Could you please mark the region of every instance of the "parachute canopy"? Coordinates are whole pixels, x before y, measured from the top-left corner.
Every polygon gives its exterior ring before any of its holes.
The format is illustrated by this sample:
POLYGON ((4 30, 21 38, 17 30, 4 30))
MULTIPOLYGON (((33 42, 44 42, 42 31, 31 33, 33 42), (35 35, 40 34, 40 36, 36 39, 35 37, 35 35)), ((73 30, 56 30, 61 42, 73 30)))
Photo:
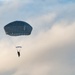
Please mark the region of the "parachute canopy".
POLYGON ((33 28, 27 23, 23 21, 15 21, 13 22, 12 22, 4 26, 5 33, 8 35, 13 36, 28 35, 30 35, 33 28))

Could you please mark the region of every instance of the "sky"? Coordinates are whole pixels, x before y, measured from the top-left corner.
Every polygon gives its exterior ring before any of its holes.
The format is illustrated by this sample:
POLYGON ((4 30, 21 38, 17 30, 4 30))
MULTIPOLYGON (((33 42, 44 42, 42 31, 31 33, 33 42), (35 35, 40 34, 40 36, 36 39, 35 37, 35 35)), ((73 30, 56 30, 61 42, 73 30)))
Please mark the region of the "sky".
POLYGON ((75 0, 0 0, 0 75, 75 75, 75 0), (14 37, 6 35, 3 27, 7 24, 15 20, 19 20, 24 21, 30 24, 33 28, 32 34, 28 36, 24 36, 14 37), (18 45, 22 46, 22 49, 20 50, 21 54, 21 57, 18 57, 16 48, 14 48, 18 45))

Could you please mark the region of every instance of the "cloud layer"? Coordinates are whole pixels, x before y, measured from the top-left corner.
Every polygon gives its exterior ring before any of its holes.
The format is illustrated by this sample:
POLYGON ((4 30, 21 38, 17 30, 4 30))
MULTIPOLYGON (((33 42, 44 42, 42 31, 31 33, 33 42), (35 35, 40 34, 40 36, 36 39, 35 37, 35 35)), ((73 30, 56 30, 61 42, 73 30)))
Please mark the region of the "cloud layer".
POLYGON ((75 75, 75 45, 75 23, 74 21, 75 17, 73 13, 74 13, 74 3, 66 1, 56 0, 56 1, 54 0, 50 2, 51 6, 47 0, 45 5, 45 3, 43 4, 42 2, 44 1, 39 1, 36 3, 37 2, 33 0, 31 1, 24 1, 16 0, 16 2, 13 0, 10 1, 3 1, 3 2, 0 8, 1 12, 1 14, 0 14, 2 18, 0 18, 1 22, 1 32, 3 32, 0 41, 0 74, 3 75, 75 75), (14 37, 10 37, 6 35, 5 34, 3 30, 2 30, 4 25, 9 22, 13 20, 16 20, 17 18, 21 20, 23 20, 27 22, 33 26, 33 30, 31 35, 29 36, 14 37), (18 59, 16 51, 17 53, 16 45, 22 45, 21 53, 21 57, 19 58, 18 59), (62 11, 60 7, 64 6, 62 9, 62 11), (58 7, 59 6, 61 6, 57 9, 54 9, 58 7), (37 8, 33 6, 37 6, 39 6, 37 8), (39 8, 41 10, 37 11, 38 9, 39 8), (37 5, 40 3, 42 5, 37 5), (27 13, 25 16, 24 13, 27 13), (70 9, 68 7, 69 5, 70 9), (56 4, 54 3, 57 2, 56 4), (33 10, 31 9, 34 8, 33 10), (70 7, 71 5, 72 7, 70 7), (48 10, 47 8, 48 6, 48 10), (72 21, 71 19, 72 17, 72 21), (73 6, 72 5, 73 3, 73 6), (51 7, 53 8, 50 8, 51 7), (67 8, 64 8, 65 7, 67 8), (9 9, 6 9, 7 8, 9 9))

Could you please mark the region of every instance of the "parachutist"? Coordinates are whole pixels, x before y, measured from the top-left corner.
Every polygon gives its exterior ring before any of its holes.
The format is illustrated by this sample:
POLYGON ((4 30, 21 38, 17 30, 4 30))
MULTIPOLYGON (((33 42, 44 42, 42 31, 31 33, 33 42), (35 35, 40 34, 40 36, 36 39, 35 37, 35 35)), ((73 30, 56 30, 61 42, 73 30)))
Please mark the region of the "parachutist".
POLYGON ((18 57, 20 57, 20 53, 21 52, 17 51, 18 57))
POLYGON ((21 46, 16 46, 18 57, 20 57, 20 49, 23 47, 21 46))
MULTIPOLYGON (((14 37, 18 36, 25 35, 30 35, 32 31, 33 27, 29 24, 23 21, 15 21, 11 22, 4 26, 5 33, 10 36, 16 36, 14 37)), ((20 52, 19 49, 20 51, 22 47, 20 46, 16 46, 18 57, 20 57, 20 52)))

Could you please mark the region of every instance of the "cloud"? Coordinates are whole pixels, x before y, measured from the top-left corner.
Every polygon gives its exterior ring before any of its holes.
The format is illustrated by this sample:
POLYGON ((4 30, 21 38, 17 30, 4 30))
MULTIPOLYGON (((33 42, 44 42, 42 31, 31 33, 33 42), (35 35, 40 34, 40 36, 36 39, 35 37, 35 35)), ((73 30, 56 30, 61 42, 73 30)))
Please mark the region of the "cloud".
POLYGON ((15 0, 17 1, 13 0, 6 0, 8 1, 3 1, 2 5, 1 5, 0 9, 3 14, 8 12, 9 14, 12 10, 12 12, 17 10, 23 6, 21 5, 27 4, 31 1, 25 1, 15 0))
MULTIPOLYGON (((13 70, 14 68, 15 72, 13 75, 19 75, 23 74, 34 75, 48 75, 52 74, 54 75, 56 72, 56 75, 60 75, 61 73, 67 75, 65 74, 72 74, 70 73, 74 72, 75 67, 71 66, 73 65, 68 63, 70 62, 66 62, 71 60, 66 58, 70 56, 68 54, 71 52, 73 52, 73 50, 70 50, 66 47, 70 46, 70 45, 75 43, 75 33, 74 35, 75 29, 75 23, 71 24, 73 25, 63 26, 63 23, 62 22, 58 24, 56 24, 49 29, 49 30, 45 32, 41 32, 37 35, 33 37, 34 36, 31 36, 25 39, 25 37, 17 38, 17 41, 18 40, 20 41, 14 44, 21 44, 23 47, 21 51, 21 57, 19 58, 17 57, 16 50, 14 46, 11 41, 16 42, 12 40, 16 40, 16 39, 12 39, 10 36, 7 40, 7 38, 4 40, 4 39, 0 42, 1 46, 0 59, 1 63, 0 61, 0 72, 4 72, 13 70), (70 67, 73 68, 71 71, 70 67), (8 40, 9 38, 10 40, 9 42, 8 40), (11 47, 10 45, 11 43, 11 47), (69 70, 69 73, 68 72, 69 70)), ((65 22, 64 23, 65 25, 65 22)))
POLYGON ((46 30, 50 29, 53 24, 54 19, 55 21, 56 15, 55 13, 49 13, 51 12, 37 16, 32 17, 26 20, 27 22, 33 26, 33 33, 36 33, 36 34, 42 31, 46 31, 46 30), (34 32, 34 31, 35 31, 36 32, 34 32))
MULTIPOLYGON (((23 14, 24 18, 21 16, 21 14, 19 18, 26 21, 33 26, 33 30, 31 35, 30 36, 14 37, 13 38, 6 35, 2 38, 1 37, 0 44, 0 74, 2 75, 6 74, 15 75, 51 75, 70 75, 75 74, 74 69, 75 71, 75 52, 74 48, 75 50, 74 44, 75 46, 75 22, 70 19, 70 17, 72 18, 74 14, 71 13, 74 13, 74 3, 69 4, 65 5, 64 3, 64 7, 63 6, 60 2, 58 5, 50 5, 50 4, 47 6, 43 5, 42 8, 46 7, 45 8, 45 9, 38 11, 44 11, 44 12, 45 13, 40 12, 35 14, 31 16, 27 13, 27 15, 25 16, 23 14), (17 45, 22 45, 21 53, 21 57, 19 59, 17 56, 17 51, 15 47, 17 45), (53 9, 51 10, 50 6, 52 6, 53 9), (29 17, 27 18, 25 18, 27 16, 29 17), (65 6, 67 8, 64 8, 65 6), (45 10, 46 10, 47 10, 46 13, 45 10), (63 8, 61 9, 62 6, 63 8), (71 16, 72 15, 72 17, 71 16)), ((18 14, 17 11, 20 14, 27 12, 25 11, 27 10, 22 11, 19 10, 24 9, 24 5, 28 5, 25 7, 29 6, 30 12, 32 11, 35 12, 35 10, 32 10, 30 7, 32 3, 34 5, 32 7, 33 9, 35 5, 37 7, 36 4, 38 5, 39 3, 40 2, 36 3, 33 1, 25 1, 15 0, 17 1, 12 0, 10 1, 6 1, 2 3, 4 4, 0 7, 1 13, 0 15, 4 17, 4 19, 0 19, 3 21, 2 26, 4 22, 6 24, 9 20, 15 19, 15 17, 13 17, 16 14, 14 13, 18 14), (7 20, 7 16, 11 18, 8 18, 8 21, 7 20), (12 17, 10 16, 11 13, 12 17), (4 14, 5 12, 6 14, 6 15, 4 14), (30 4, 28 4, 29 2, 30 4), (6 9, 7 8, 9 9, 6 9)), ((56 0, 52 0, 54 1, 56 0)), ((27 11, 28 13, 28 10, 27 11)))
MULTIPOLYGON (((65 74, 70 74, 74 73, 74 69, 75 67, 71 64, 73 63, 68 62, 71 60, 69 59, 70 55, 69 57, 70 52, 72 52, 74 51, 70 49, 70 51, 67 47, 74 43, 75 39, 74 40, 75 34, 74 36, 75 25, 73 24, 70 26, 62 26, 62 23, 59 24, 59 25, 54 26, 49 30, 47 32, 43 32, 39 34, 36 38, 34 37, 31 44, 33 45, 29 46, 30 48, 30 50, 28 47, 27 51, 29 49, 28 55, 28 59, 29 59, 27 64, 26 66, 22 65, 24 66, 21 65, 20 70, 18 72, 17 71, 15 75, 18 73, 19 75, 19 73, 21 74, 36 75, 48 75, 53 74, 53 75, 55 74, 60 75, 62 72, 62 75, 64 74, 67 75, 65 74), (25 68, 27 69, 25 73, 25 68), (61 27, 60 25, 61 24, 61 27)), ((30 40, 29 44, 31 42, 30 40)), ((26 65, 26 62, 25 63, 26 65)))

